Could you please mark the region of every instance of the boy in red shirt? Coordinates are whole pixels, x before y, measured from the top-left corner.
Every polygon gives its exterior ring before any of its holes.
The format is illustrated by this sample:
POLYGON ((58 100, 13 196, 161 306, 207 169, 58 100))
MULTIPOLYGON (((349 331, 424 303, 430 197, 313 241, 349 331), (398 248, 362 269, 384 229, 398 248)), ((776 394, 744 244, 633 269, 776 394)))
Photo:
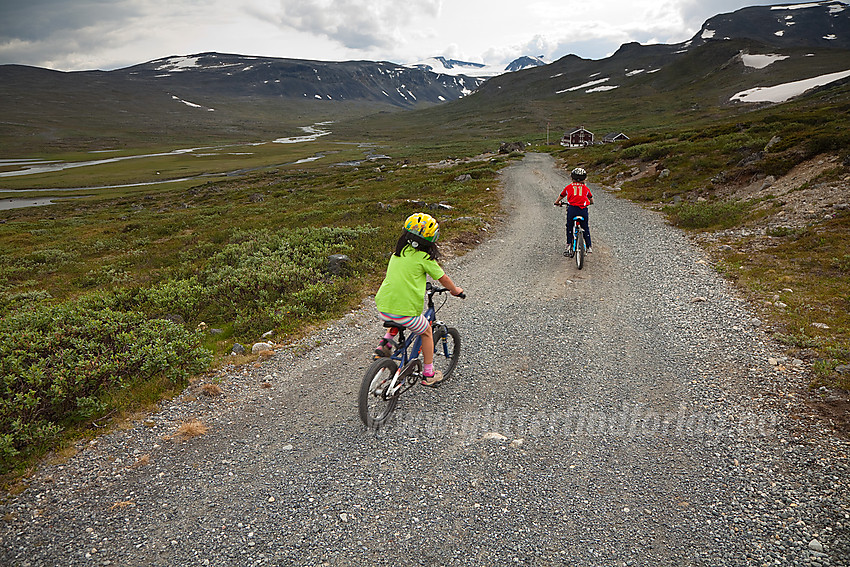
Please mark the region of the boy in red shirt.
POLYGON ((593 203, 593 198, 590 190, 584 182, 588 174, 581 168, 574 168, 571 173, 572 183, 566 186, 554 204, 556 206, 562 206, 562 200, 566 197, 568 205, 566 230, 567 244, 564 255, 572 258, 572 241, 573 237, 572 230, 573 219, 578 215, 585 219, 579 222, 584 230, 584 237, 588 254, 592 253, 591 240, 589 225, 588 206, 593 203))

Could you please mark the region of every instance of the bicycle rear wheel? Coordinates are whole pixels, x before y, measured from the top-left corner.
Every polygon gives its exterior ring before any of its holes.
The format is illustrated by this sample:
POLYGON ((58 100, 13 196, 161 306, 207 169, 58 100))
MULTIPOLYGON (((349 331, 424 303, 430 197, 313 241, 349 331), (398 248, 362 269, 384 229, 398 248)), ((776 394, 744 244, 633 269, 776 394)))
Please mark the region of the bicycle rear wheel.
POLYGON ((584 240, 584 230, 580 228, 577 232, 576 236, 575 249, 576 247, 575 256, 576 265, 579 270, 582 270, 586 252, 586 244, 584 240))
POLYGON ((459 332, 455 328, 441 326, 434 331, 434 368, 442 372, 444 380, 450 376, 456 367, 461 351, 461 341, 459 332))
POLYGON ((359 414, 362 422, 369 428, 376 428, 385 423, 388 418, 394 410, 401 390, 397 390, 393 395, 387 395, 387 389, 398 368, 396 362, 389 358, 379 358, 368 367, 362 381, 358 399, 359 414))

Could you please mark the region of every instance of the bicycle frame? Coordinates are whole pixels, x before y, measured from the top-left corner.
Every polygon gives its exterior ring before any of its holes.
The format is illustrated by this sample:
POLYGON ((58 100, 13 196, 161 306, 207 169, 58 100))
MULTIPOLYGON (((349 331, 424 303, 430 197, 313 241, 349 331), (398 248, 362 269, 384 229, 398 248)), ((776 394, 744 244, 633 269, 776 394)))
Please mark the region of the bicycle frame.
MULTIPOLYGON (((421 337, 415 334, 405 337, 405 333, 406 329, 399 327, 398 341, 399 346, 389 357, 399 362, 399 367, 402 368, 410 361, 418 357, 421 350, 421 337)), ((430 321, 432 328, 441 323, 435 319, 437 310, 435 307, 433 297, 437 288, 432 287, 428 289, 428 306, 423 315, 430 321)))
POLYGON ((572 250, 574 254, 577 251, 579 235, 583 238, 583 230, 579 222, 584 220, 584 216, 577 216, 573 218, 573 229, 572 250))

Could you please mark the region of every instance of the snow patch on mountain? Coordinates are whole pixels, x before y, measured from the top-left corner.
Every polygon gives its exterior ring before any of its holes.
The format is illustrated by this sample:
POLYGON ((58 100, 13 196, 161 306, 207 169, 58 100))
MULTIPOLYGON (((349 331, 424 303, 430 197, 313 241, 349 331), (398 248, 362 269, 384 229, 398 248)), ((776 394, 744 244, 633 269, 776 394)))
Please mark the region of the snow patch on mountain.
POLYGON ((200 57, 174 57, 163 60, 160 66, 156 67, 156 71, 180 72, 189 69, 199 67, 198 61, 200 57))
MULTIPOLYGON (((610 78, 602 78, 579 85, 562 90, 556 92, 556 94, 562 94, 568 92, 572 92, 585 89, 589 89, 596 86, 606 82, 610 80, 610 78)), ((598 88, 594 90, 603 90, 598 88)), ((591 90, 586 92, 592 92, 591 90)))
POLYGON ((741 57, 743 63, 746 67, 758 69, 762 69, 777 61, 779 61, 790 58, 788 56, 773 54, 749 54, 743 53, 741 57))
POLYGON ((194 108, 203 109, 212 112, 216 110, 212 108, 207 108, 195 103, 190 102, 182 99, 172 94, 172 99, 182 103, 190 107, 194 108))
POLYGON ((792 5, 785 5, 771 6, 771 10, 794 10, 819 7, 823 5, 821 2, 810 2, 812 3, 807 3, 792 5))
POLYGON ((737 101, 749 103, 759 103, 766 102, 777 103, 784 102, 792 98, 803 94, 807 91, 817 87, 822 86, 850 77, 850 70, 827 74, 808 79, 781 84, 769 87, 757 87, 739 92, 731 97, 730 101, 737 101))

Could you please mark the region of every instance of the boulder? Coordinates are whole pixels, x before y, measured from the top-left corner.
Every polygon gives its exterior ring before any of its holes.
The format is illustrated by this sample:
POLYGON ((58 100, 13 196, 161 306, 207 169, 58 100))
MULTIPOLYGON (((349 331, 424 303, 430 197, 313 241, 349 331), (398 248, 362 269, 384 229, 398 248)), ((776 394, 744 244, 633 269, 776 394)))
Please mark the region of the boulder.
POLYGON ((499 152, 501 154, 509 154, 513 152, 519 152, 523 151, 525 146, 523 142, 518 141, 516 142, 505 142, 500 145, 499 152))
POLYGON ((334 254, 328 257, 328 261, 327 268, 329 272, 335 275, 339 275, 342 274, 350 263, 350 259, 347 255, 341 254, 334 254))
POLYGON ((258 354, 265 351, 273 351, 273 345, 263 342, 257 342, 252 347, 252 354, 258 354))
POLYGON ((162 318, 171 322, 177 325, 182 325, 186 322, 183 317, 177 314, 169 313, 162 316, 162 318))

